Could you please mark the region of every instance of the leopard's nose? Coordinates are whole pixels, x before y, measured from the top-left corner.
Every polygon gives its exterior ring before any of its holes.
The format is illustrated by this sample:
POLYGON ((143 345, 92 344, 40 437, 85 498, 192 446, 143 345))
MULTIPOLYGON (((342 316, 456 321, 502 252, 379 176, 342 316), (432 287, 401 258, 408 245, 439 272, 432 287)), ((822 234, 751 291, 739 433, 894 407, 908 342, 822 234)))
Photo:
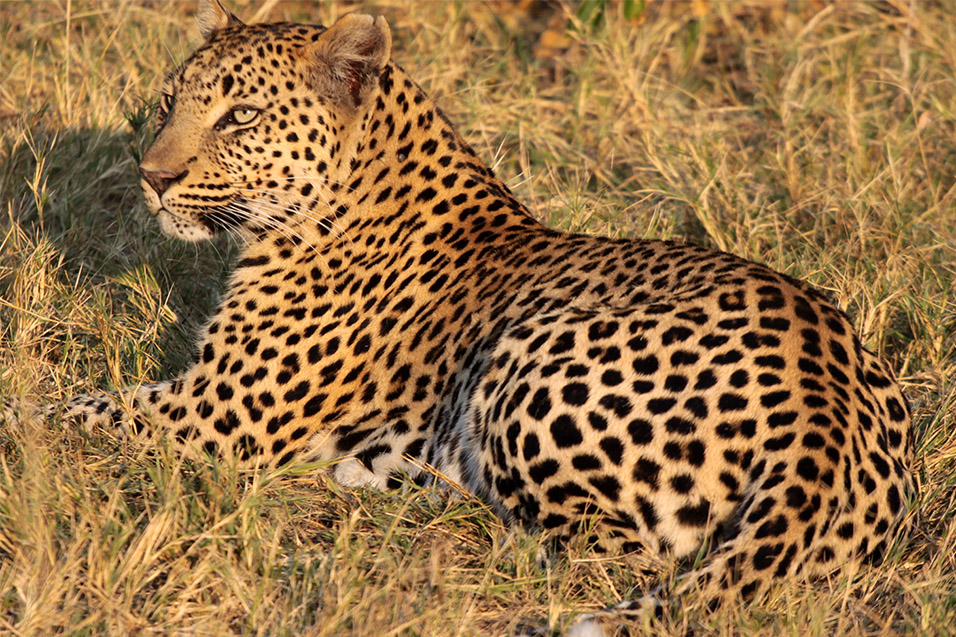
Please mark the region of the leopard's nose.
POLYGON ((140 172, 142 177, 158 195, 161 197, 170 186, 184 178, 188 174, 187 170, 177 174, 170 171, 160 170, 153 171, 145 169, 141 167, 140 172))

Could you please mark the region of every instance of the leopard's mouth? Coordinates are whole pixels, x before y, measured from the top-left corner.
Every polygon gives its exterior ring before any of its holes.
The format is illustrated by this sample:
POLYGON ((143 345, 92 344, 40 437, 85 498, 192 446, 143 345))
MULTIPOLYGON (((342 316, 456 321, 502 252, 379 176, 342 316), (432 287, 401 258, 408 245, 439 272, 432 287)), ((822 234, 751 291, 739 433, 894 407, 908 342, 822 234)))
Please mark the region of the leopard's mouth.
POLYGON ((215 234, 227 231, 237 230, 250 218, 248 208, 244 200, 238 199, 226 204, 212 207, 202 212, 197 221, 215 234))
POLYGON ((160 228, 166 235, 189 242, 194 242, 212 239, 217 233, 213 231, 204 224, 196 220, 175 213, 162 206, 154 212, 159 223, 160 228))
POLYGON ((185 225, 201 228, 212 235, 217 235, 223 232, 236 230, 250 217, 246 203, 240 199, 234 199, 226 203, 207 207, 198 207, 189 214, 176 210, 172 207, 168 207, 160 200, 154 208, 147 200, 147 207, 153 215, 165 220, 168 224, 181 227, 185 225))

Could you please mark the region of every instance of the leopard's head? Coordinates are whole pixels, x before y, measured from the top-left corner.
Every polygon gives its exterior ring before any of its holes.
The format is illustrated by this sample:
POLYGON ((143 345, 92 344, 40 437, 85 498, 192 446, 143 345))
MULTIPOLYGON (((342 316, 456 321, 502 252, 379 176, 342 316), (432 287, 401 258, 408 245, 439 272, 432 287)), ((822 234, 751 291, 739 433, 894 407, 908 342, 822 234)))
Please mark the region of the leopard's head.
POLYGON ((225 230, 256 233, 268 230, 293 231, 294 226, 309 218, 322 222, 333 185, 343 180, 364 119, 375 100, 380 74, 388 63, 391 46, 390 30, 384 18, 347 14, 330 27, 289 24, 244 25, 216 0, 203 0, 197 17, 205 43, 166 78, 157 114, 157 135, 139 166, 147 208, 158 216, 161 228, 170 235, 189 241, 208 239, 225 230))

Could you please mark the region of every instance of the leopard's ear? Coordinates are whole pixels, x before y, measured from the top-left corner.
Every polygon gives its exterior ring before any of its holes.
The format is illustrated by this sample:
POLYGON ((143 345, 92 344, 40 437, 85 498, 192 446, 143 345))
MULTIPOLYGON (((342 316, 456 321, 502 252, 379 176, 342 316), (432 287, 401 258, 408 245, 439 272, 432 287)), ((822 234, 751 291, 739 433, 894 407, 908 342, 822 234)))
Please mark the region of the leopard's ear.
POLYGON ((197 21, 202 37, 207 41, 218 31, 226 28, 243 24, 235 15, 230 12, 221 4, 220 0, 200 0, 197 15, 197 21))
POLYGON ((343 17, 319 36, 309 51, 311 68, 310 81, 317 94, 349 112, 354 112, 364 103, 377 84, 379 76, 388 61, 391 50, 391 33, 385 17, 351 14, 343 17))

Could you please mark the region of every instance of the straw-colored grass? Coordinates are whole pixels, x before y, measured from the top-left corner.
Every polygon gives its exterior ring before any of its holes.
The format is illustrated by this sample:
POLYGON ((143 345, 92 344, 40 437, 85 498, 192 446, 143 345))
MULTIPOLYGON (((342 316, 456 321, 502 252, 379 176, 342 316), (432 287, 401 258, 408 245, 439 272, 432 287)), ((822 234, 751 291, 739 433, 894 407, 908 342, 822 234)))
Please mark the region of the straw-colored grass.
MULTIPOLYGON (((439 102, 462 133, 544 222, 567 230, 618 236, 680 238, 735 252, 822 287, 850 313, 867 342, 896 368, 915 412, 919 496, 909 504, 908 523, 882 565, 822 582, 779 587, 758 606, 710 613, 690 598, 653 629, 664 634, 951 634, 956 623, 956 26, 948 0, 671 2, 594 2, 605 14, 583 24, 559 6, 468 2, 234 3, 237 14, 326 23, 352 9, 387 15, 395 34, 394 56, 439 102)), ((385 493, 339 488, 313 467, 296 467, 282 475, 238 474, 224 467, 183 463, 167 451, 82 433, 53 420, 0 425, 0 632, 21 635, 75 634, 462 635, 509 634, 520 625, 562 627, 577 613, 639 595, 655 577, 674 577, 676 566, 629 558, 598 559, 577 543, 542 567, 537 559, 548 538, 507 528, 481 504, 411 487, 385 493)), ((155 1, 38 1, 0 4, 0 396, 53 405, 77 393, 168 377, 185 368, 193 354, 192 334, 211 310, 236 250, 226 241, 194 247, 162 237, 141 204, 135 168, 150 135, 149 112, 163 74, 197 43, 192 3, 155 1)))

